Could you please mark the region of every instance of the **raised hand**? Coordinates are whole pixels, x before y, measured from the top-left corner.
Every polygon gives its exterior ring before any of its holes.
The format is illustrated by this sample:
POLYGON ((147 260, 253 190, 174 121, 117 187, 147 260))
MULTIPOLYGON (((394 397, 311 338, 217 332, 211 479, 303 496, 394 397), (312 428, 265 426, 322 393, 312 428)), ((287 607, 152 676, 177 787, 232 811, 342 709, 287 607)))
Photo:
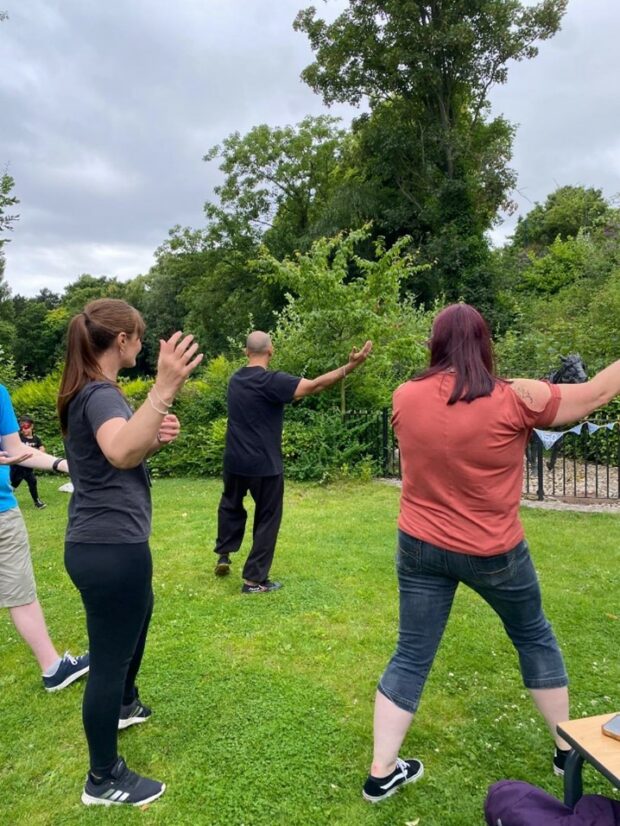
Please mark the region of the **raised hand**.
POLYGON ((165 403, 170 404, 174 397, 192 371, 199 365, 203 358, 202 352, 197 354, 198 346, 191 334, 184 337, 181 331, 177 331, 166 341, 160 339, 160 351, 158 361, 156 384, 156 391, 165 403))
POLYGON ((348 363, 348 367, 352 370, 361 365, 368 357, 372 349, 372 342, 368 339, 360 350, 354 347, 349 354, 348 363))

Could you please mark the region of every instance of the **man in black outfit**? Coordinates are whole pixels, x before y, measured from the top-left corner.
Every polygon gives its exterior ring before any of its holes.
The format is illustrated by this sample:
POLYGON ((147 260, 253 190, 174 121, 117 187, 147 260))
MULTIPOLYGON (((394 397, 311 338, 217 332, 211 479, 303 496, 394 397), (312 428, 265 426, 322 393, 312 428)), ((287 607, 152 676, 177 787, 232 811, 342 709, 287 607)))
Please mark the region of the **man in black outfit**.
MULTIPOLYGON (((10 479, 11 485, 14 490, 20 485, 25 480, 34 504, 37 509, 43 509, 47 506, 39 497, 36 477, 33 469, 16 465, 12 465, 10 469, 10 479)), ((42 452, 46 451, 40 438, 33 433, 33 420, 29 415, 20 416, 19 425, 19 436, 22 442, 29 447, 33 447, 42 452)))
POLYGON ((246 339, 247 364, 231 377, 228 387, 228 424, 224 457, 224 489, 218 509, 218 534, 214 550, 218 557, 215 574, 222 577, 230 572, 230 555, 240 548, 244 535, 247 513, 243 506, 244 497, 249 491, 255 503, 252 548, 244 566, 242 594, 262 593, 280 589, 281 583, 268 580, 282 515, 283 495, 282 430, 285 404, 322 391, 335 384, 365 361, 371 350, 372 344, 368 340, 360 351, 352 349, 347 364, 312 380, 305 379, 282 372, 267 370, 273 354, 273 348, 269 334, 255 330, 246 339))

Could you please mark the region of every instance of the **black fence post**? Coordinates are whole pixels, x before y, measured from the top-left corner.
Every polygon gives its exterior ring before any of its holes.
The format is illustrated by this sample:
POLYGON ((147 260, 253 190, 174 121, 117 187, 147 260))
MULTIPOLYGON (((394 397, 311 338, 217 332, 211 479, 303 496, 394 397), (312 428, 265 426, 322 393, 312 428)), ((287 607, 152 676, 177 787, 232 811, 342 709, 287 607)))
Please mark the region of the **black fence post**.
POLYGON ((544 501, 544 454, 542 441, 538 436, 537 441, 537 466, 538 484, 537 497, 538 501, 544 501))
POLYGON ((382 455, 383 475, 387 477, 389 469, 389 422, 388 409, 383 407, 382 414, 382 455))

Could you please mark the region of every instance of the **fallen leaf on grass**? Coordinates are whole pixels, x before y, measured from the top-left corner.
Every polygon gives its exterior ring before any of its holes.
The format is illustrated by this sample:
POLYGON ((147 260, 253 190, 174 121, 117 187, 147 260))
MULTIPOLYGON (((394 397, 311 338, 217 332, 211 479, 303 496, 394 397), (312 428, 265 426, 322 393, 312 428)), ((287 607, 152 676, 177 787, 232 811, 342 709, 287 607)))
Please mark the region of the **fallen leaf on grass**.
POLYGON ((618 616, 610 613, 606 613, 606 617, 609 619, 613 620, 617 620, 620 619, 618 616))
POLYGON ((420 822, 420 818, 417 818, 417 819, 413 821, 409 821, 405 823, 405 826, 418 826, 418 825, 420 822))

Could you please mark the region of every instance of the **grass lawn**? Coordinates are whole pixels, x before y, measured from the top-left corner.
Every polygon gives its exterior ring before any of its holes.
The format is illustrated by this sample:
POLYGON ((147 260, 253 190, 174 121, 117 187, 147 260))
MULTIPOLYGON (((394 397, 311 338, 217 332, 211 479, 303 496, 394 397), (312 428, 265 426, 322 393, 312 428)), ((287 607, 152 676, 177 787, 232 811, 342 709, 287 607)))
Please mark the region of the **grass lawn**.
MULTIPOLYGON (((151 722, 119 734, 119 748, 131 768, 167 782, 166 794, 145 811, 83 806, 79 799, 88 761, 80 714, 83 683, 51 696, 42 690, 36 662, 14 632, 7 612, 0 612, 0 826, 109 823, 317 826, 324 824, 395 826, 474 826, 483 822, 482 806, 488 784, 503 778, 528 779, 561 798, 561 781, 550 772, 552 744, 521 683, 515 656, 494 613, 475 596, 461 588, 418 714, 402 752, 425 762, 425 778, 374 807, 360 797, 371 753, 372 704, 376 682, 393 649, 397 625, 397 593, 392 560, 399 489, 383 484, 287 485, 284 520, 272 574, 286 585, 276 594, 243 597, 239 592, 242 553, 234 559, 232 576, 221 580, 213 577, 215 520, 220 485, 217 481, 161 480, 154 484, 155 612, 140 680, 141 696, 155 710, 151 722)), ((572 683, 573 717, 620 710, 620 516, 525 510, 522 515, 544 592, 545 606, 564 651, 572 683)), ((57 492, 58 479, 43 477, 40 486, 47 510, 35 511, 25 489, 18 492, 30 533, 40 598, 56 645, 80 653, 87 644, 81 601, 64 570, 62 553, 67 495, 57 492)), ((584 790, 614 795, 610 785, 591 768, 584 768, 584 790)))

